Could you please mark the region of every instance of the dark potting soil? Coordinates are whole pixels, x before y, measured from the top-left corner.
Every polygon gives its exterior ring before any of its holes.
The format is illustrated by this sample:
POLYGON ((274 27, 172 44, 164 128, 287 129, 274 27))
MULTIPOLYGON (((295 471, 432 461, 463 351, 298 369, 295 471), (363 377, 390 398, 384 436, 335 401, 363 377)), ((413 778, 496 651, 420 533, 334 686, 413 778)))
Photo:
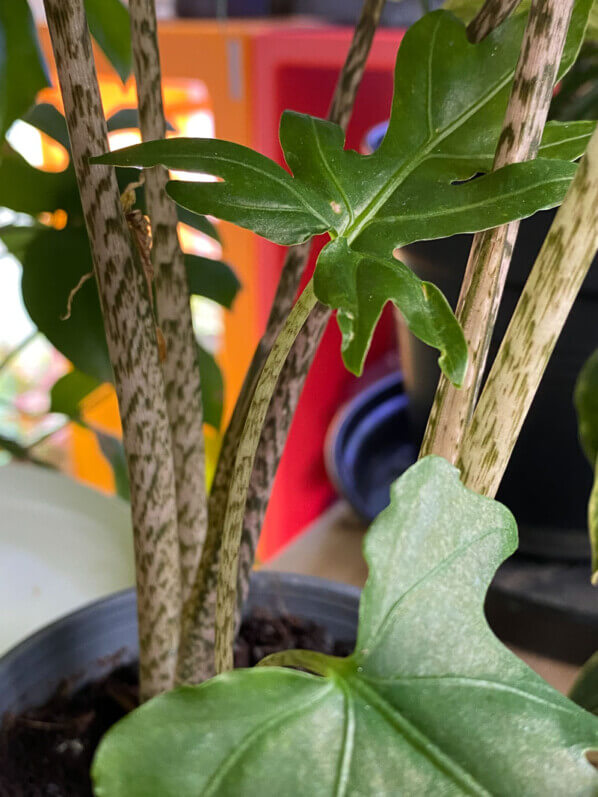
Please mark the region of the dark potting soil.
MULTIPOLYGON (((67 684, 60 688, 45 705, 29 710, 18 716, 5 715, 0 732, 0 797, 92 797, 89 769, 95 750, 103 734, 138 703, 138 689, 136 667, 131 665, 118 667, 101 681, 89 683, 73 694, 69 693, 67 684)), ((254 610, 251 616, 243 622, 235 648, 235 667, 251 667, 270 653, 292 648, 305 648, 329 654, 345 656, 351 653, 354 644, 334 640, 326 630, 317 624, 291 616, 277 617, 264 610, 254 610)))

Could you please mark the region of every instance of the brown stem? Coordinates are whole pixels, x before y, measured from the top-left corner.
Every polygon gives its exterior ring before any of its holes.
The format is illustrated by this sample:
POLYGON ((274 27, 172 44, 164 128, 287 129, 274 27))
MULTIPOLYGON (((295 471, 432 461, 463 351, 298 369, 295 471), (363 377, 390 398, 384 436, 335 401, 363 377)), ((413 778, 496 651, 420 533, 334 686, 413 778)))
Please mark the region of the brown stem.
MULTIPOLYGON (((214 616, 219 547, 231 475, 237 448, 260 372, 272 346, 295 300, 310 248, 309 243, 289 249, 264 335, 256 350, 225 436, 209 500, 209 520, 208 533, 194 588, 194 594, 184 611, 182 658, 188 662, 178 672, 182 681, 198 681, 213 674, 214 616), (196 664, 201 661, 207 664, 200 673, 196 664)), ((238 593, 241 603, 247 594, 248 577, 272 484, 296 404, 306 375, 284 365, 275 396, 281 393, 280 402, 290 407, 290 417, 278 416, 273 423, 272 406, 267 414, 263 430, 275 430, 269 440, 265 431, 258 449, 249 489, 242 540, 238 593)), ((337 83, 328 118, 346 129, 385 0, 365 0, 344 65, 337 83)), ((310 350, 306 372, 316 350, 310 348, 315 339, 319 340, 330 312, 316 307, 291 351, 290 360, 294 358, 293 352, 310 350)))
POLYGON ((63 100, 73 159, 93 257, 107 340, 119 402, 129 472, 136 561, 140 651, 141 696, 143 700, 172 686, 176 660, 180 603, 180 576, 176 522, 175 486, 169 425, 153 317, 142 270, 134 259, 113 167, 89 165, 89 157, 108 151, 107 132, 82 0, 45 0, 45 7, 63 100))
MULTIPOLYGON (((458 459, 460 446, 477 399, 486 363, 489 348, 520 222, 514 223, 477 234, 474 238, 459 298, 456 314, 463 328, 469 349, 469 362, 463 388, 457 389, 441 376, 422 446, 421 456, 433 453, 443 456, 453 463, 458 459)), ((573 0, 533 0, 527 23, 505 118, 494 161, 494 169, 535 158, 546 120, 573 6, 573 0)))
MULTIPOLYGON (((157 318, 166 342, 166 354, 162 366, 164 376, 168 414, 171 429, 176 487, 178 534, 180 552, 182 601, 186 600, 190 594, 207 528, 207 502, 205 484, 205 464, 200 381, 185 265, 177 234, 177 212, 165 189, 169 174, 165 168, 158 166, 145 171, 146 201, 152 229, 152 260, 154 265, 157 318)), ((131 21, 132 46, 139 107, 140 128, 143 140, 163 139, 166 135, 166 121, 163 106, 160 61, 154 0, 130 0, 129 8, 131 21)))
POLYGON ((469 40, 473 43, 478 43, 503 22, 517 7, 522 0, 486 0, 484 4, 478 13, 468 26, 467 33, 469 40))
POLYGON ((552 352, 594 257, 598 244, 598 132, 595 132, 566 197, 558 212, 518 302, 463 442, 461 462, 464 483, 473 490, 489 496, 495 495, 526 416, 552 352))

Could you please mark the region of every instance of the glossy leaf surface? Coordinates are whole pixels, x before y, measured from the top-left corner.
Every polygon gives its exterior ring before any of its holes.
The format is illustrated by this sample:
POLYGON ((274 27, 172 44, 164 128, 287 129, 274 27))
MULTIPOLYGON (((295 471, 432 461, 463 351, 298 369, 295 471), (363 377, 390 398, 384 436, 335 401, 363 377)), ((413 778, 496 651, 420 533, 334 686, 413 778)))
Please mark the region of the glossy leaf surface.
POLYGON ((185 797, 271 795, 327 797, 342 795, 534 795, 559 794, 594 795, 598 787, 598 775, 583 753, 598 744, 598 721, 551 688, 493 636, 482 612, 485 593, 496 568, 516 548, 516 528, 512 516, 502 505, 464 489, 456 469, 438 457, 421 460, 393 485, 391 506, 378 517, 367 535, 364 550, 371 572, 362 596, 356 652, 346 660, 300 650, 275 655, 271 660, 308 668, 324 677, 273 667, 234 671, 194 688, 190 687, 156 698, 115 726, 101 744, 92 770, 97 797, 185 797))
MULTIPOLYGON (((196 171, 221 178, 221 182, 170 182, 168 192, 183 207, 232 221, 282 245, 297 244, 325 231, 334 240, 323 251, 317 267, 316 294, 322 302, 339 311, 346 366, 360 374, 379 310, 390 299, 406 314, 412 308, 414 296, 403 309, 404 290, 383 294, 380 288, 369 301, 356 302, 354 281, 364 254, 386 261, 385 273, 398 268, 392 257, 397 248, 416 241, 487 229, 561 203, 575 168, 565 161, 579 157, 593 125, 571 127, 551 126, 540 161, 509 166, 495 173, 470 179, 490 169, 504 116, 526 20, 521 14, 509 20, 479 45, 469 44, 463 24, 445 11, 423 16, 405 35, 397 56, 394 97, 387 134, 378 150, 366 157, 344 148, 344 135, 339 126, 296 112, 283 113, 279 138, 291 175, 274 162, 242 146, 222 141, 183 139, 150 142, 103 156, 96 161, 119 165, 150 166, 161 163, 171 168, 196 171)), ((418 302, 422 328, 432 332, 422 339, 440 341, 441 366, 451 381, 460 385, 467 365, 463 337, 451 312, 438 313, 438 303, 418 302)), ((579 48, 589 9, 589 0, 578 0, 563 57, 561 73, 571 65, 579 48)), ((396 288, 396 280, 385 281, 389 288, 396 288)))
POLYGON ((574 400, 577 413, 580 442, 594 473, 594 482, 588 504, 588 526, 592 555, 592 580, 594 584, 598 583, 598 350, 590 356, 584 365, 578 377, 575 389, 574 400))

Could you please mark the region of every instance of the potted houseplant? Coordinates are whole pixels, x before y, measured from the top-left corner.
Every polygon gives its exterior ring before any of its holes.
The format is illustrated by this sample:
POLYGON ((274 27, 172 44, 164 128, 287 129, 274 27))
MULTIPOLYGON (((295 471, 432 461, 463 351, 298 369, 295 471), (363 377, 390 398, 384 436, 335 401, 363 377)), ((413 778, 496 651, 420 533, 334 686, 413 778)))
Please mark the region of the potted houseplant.
POLYGON ((576 58, 592 3, 535 0, 529 15, 508 15, 515 3, 488 2, 469 30, 445 11, 427 15, 408 32, 399 50, 391 123, 382 147, 368 159, 343 149, 343 129, 383 1, 366 2, 331 111, 335 124, 288 112, 281 121, 281 141, 291 174, 259 154, 224 141, 164 140, 153 8, 149 0, 130 3, 141 121, 145 144, 107 155, 105 134, 81 2, 45 0, 121 409, 130 477, 137 564, 141 705, 105 736, 92 767, 97 795, 492 793, 595 793, 598 777, 585 754, 598 747, 598 720, 549 688, 492 636, 483 616, 483 596, 497 565, 517 547, 516 523, 508 510, 493 499, 531 400, 597 246, 598 140, 592 128, 544 127, 552 85, 576 58), (304 649, 275 653, 259 668, 231 671, 237 617, 272 476, 307 364, 332 307, 337 311, 346 365, 359 373, 378 314, 389 299, 397 304, 413 332, 438 350, 445 381, 438 392, 421 458, 394 486, 392 506, 375 522, 365 544, 371 574, 362 597, 355 652, 346 659, 304 649), (302 260, 296 249, 288 259, 268 327, 227 433, 207 508, 201 469, 198 384, 183 276, 162 165, 219 176, 224 182, 170 182, 168 195, 189 209, 234 221, 283 245, 302 245, 315 234, 329 233, 313 278, 295 301, 302 260), (480 396, 477 389, 508 263, 513 221, 563 201, 480 396), (420 281, 392 252, 418 239, 483 230, 478 235, 466 278, 469 288, 462 328, 439 289, 420 281), (110 164, 144 167, 156 262, 155 309, 149 299, 146 239, 132 248, 110 164), (572 164, 589 145, 579 168, 572 164))

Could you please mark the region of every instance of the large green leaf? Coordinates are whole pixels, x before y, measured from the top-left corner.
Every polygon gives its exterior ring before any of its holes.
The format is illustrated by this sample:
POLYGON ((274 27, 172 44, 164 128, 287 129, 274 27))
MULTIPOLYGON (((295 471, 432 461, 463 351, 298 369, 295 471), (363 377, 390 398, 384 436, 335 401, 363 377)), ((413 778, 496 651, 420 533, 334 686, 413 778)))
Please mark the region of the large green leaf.
MULTIPOLYGON (((208 213, 244 226, 279 244, 297 244, 325 231, 334 241, 322 251, 316 270, 316 297, 338 311, 343 334, 345 364, 360 374, 374 324, 384 303, 390 299, 405 313, 414 307, 414 291, 376 292, 369 303, 355 300, 357 263, 370 263, 373 255, 386 274, 398 268, 392 254, 406 243, 490 228, 561 203, 575 168, 561 159, 578 158, 593 126, 571 128, 552 126, 539 161, 514 165, 484 177, 471 178, 490 169, 501 128, 522 40, 525 16, 511 18, 478 46, 468 43, 463 23, 443 11, 426 15, 405 34, 396 62, 394 99, 387 133, 379 149, 369 157, 344 149, 344 134, 339 126, 292 111, 282 114, 280 139, 286 162, 293 176, 263 156, 239 145, 213 140, 173 139, 148 143, 102 156, 96 162, 149 167, 160 162, 171 168, 198 171, 223 179, 219 182, 170 182, 168 191, 179 204, 198 213, 208 213), (368 319, 359 315, 367 307, 368 319)), ((440 315, 437 302, 418 301, 421 323, 412 327, 429 331, 425 339, 441 349, 441 366, 453 383, 461 384, 466 366, 466 349, 457 322, 444 303, 440 315)), ((571 66, 578 51, 589 12, 590 0, 577 0, 561 66, 561 73, 571 66)), ((398 285, 396 279, 383 281, 389 291, 398 285)))
POLYGON ((235 298, 241 286, 237 277, 230 265, 221 261, 195 255, 185 254, 185 263, 190 293, 208 298, 230 309, 235 298))
POLYGON ((128 10, 120 0, 84 0, 85 9, 90 32, 124 83, 129 76, 132 64, 130 27, 128 10))
POLYGON ((590 495, 588 507, 588 526, 592 555, 592 582, 598 585, 598 349, 590 357, 583 366, 576 383, 574 395, 574 401, 577 413, 580 442, 594 472, 594 484, 590 495))
POLYGON ((48 85, 44 62, 39 47, 34 24, 27 0, 3 0, 0 4, 0 142, 14 120, 21 116, 32 104, 38 91, 48 85))
POLYGON ((116 725, 102 741, 92 770, 97 797, 186 797, 270 795, 325 797, 336 795, 573 795, 596 795, 598 775, 583 754, 598 745, 598 720, 555 691, 496 639, 485 621, 483 606, 486 589, 498 565, 517 547, 515 520, 503 506, 464 489, 457 470, 438 457, 421 460, 393 485, 391 506, 376 520, 367 536, 364 550, 371 572, 361 600, 357 646, 347 660, 304 651, 276 654, 267 661, 304 667, 324 677, 274 667, 230 672, 200 686, 180 689, 151 701, 116 725))

